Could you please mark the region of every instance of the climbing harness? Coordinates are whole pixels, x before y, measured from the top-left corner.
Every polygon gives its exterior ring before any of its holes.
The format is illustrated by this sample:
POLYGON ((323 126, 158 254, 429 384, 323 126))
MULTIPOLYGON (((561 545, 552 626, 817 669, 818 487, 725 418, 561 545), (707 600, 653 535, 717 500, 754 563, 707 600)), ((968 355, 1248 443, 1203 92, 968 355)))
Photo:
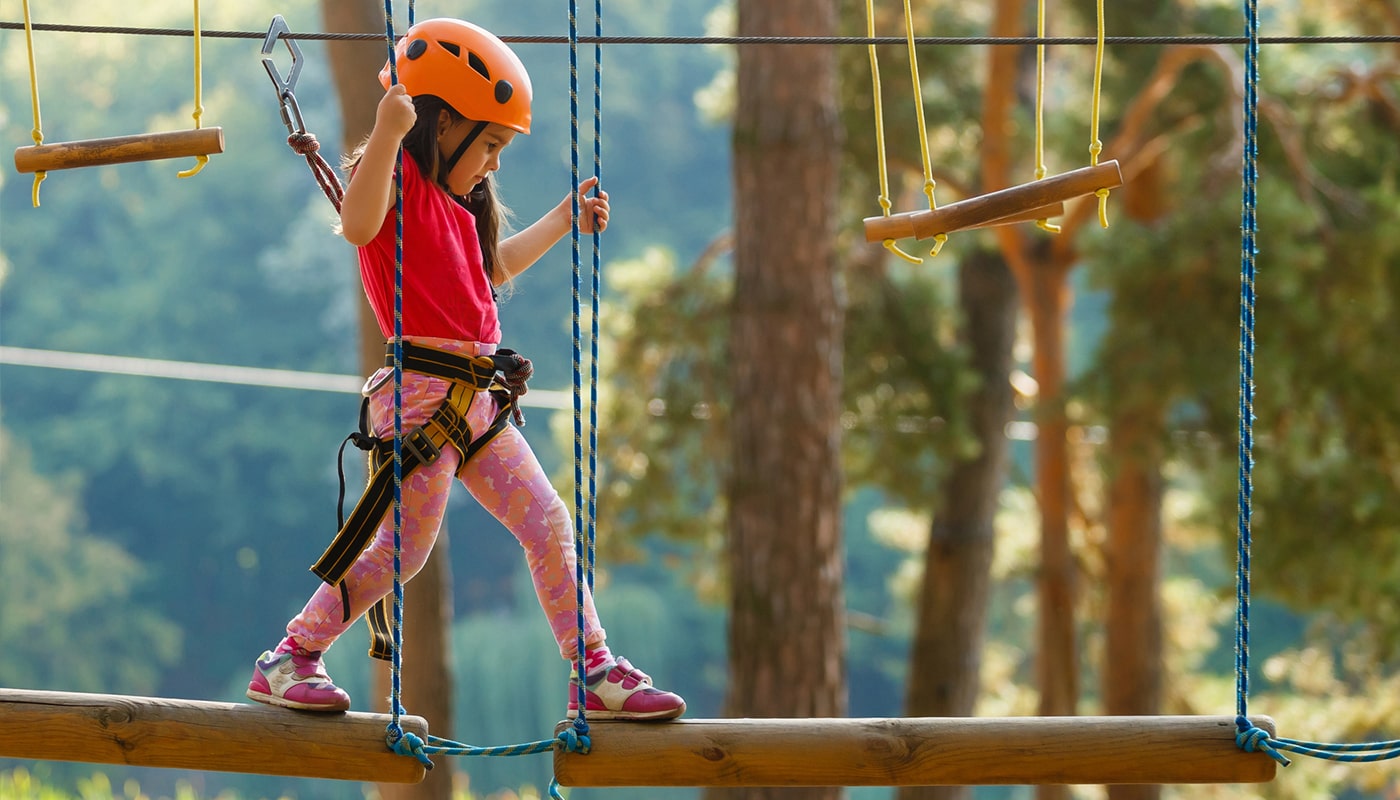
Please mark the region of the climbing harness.
MULTIPOLYGON (((442 405, 424 424, 402 434, 402 475, 404 479, 419 467, 435 463, 445 446, 454 446, 464 455, 458 474, 476 454, 502 432, 513 419, 520 426, 525 422, 518 402, 532 373, 532 363, 512 350, 502 349, 489 356, 467 356, 403 341, 403 369, 449 381, 451 385, 442 405), (501 407, 486 430, 476 436, 467 421, 473 403, 480 392, 489 392, 499 399, 501 407)), ((364 387, 358 429, 341 442, 341 455, 347 442, 369 453, 371 478, 347 520, 339 515, 345 484, 343 467, 340 471, 340 500, 337 505, 339 533, 310 570, 327 583, 341 588, 343 609, 348 622, 350 603, 344 575, 369 544, 384 517, 394 504, 393 437, 377 438, 369 429, 369 397, 388 380, 364 387)), ((370 612, 372 657, 392 661, 390 596, 370 612)), ((392 342, 386 349, 386 366, 393 366, 392 342)))

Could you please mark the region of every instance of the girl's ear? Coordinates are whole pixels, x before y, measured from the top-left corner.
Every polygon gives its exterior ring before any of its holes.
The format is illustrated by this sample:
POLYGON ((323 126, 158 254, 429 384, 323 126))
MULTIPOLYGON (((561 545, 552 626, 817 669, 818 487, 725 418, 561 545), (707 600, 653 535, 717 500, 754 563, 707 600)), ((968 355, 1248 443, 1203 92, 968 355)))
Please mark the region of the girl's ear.
POLYGON ((452 126, 453 121, 451 113, 446 109, 441 109, 438 117, 436 135, 439 137, 443 136, 452 126))

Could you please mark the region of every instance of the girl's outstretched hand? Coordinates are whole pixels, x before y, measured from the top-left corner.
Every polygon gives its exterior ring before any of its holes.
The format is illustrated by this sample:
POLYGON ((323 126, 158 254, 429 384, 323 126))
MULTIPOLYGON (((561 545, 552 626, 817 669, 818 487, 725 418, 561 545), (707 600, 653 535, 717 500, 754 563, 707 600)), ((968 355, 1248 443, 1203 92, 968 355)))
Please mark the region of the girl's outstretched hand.
MULTIPOLYGON (((581 234, 590 235, 596 232, 602 232, 607 228, 609 213, 608 193, 600 188, 593 197, 587 194, 598 185, 599 179, 595 176, 582 181, 579 186, 579 230, 581 234)), ((566 196, 565 203, 571 205, 566 196)))

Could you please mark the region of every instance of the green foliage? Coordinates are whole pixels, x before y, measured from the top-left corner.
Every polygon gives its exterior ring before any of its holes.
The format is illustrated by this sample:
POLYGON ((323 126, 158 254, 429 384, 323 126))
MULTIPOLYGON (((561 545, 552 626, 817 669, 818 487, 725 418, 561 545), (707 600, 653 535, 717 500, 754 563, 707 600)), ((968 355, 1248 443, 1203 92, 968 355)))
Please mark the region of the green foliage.
MULTIPOLYGON (((0 797, 11 800, 238 800, 242 798, 266 800, 296 800, 292 795, 248 795, 226 790, 209 793, 201 792, 189 781, 177 781, 171 792, 148 793, 136 779, 125 779, 117 787, 105 772, 95 772, 77 780, 75 788, 69 791, 47 783, 42 776, 21 767, 8 771, 0 771, 0 797)), ((465 795, 459 800, 469 800, 470 795, 465 795)))
MULTIPOLYGON (((672 255, 656 249, 637 261, 612 264, 608 284, 619 300, 608 305, 601 318, 609 343, 602 349, 608 360, 599 369, 611 378, 600 391, 600 429, 607 432, 607 449, 599 453, 602 462, 599 504, 602 530, 620 532, 623 542, 659 532, 682 541, 701 543, 711 554, 718 554, 724 517, 723 485, 729 449, 726 424, 729 402, 729 377, 724 358, 731 281, 716 265, 704 264, 678 273, 672 255)), ((711 558, 695 564, 702 575, 713 567, 711 558)))
POLYGON ((975 388, 976 378, 966 366, 966 349, 957 330, 959 319, 948 297, 954 264, 912 266, 892 262, 876 275, 850 275, 850 304, 847 317, 843 428, 846 432, 843 454, 847 478, 852 484, 879 487, 891 500, 912 508, 932 508, 951 460, 974 457, 979 445, 969 434, 966 397, 975 388))
MULTIPOLYGON (((1301 609, 1330 609, 1346 618, 1372 622, 1394 655, 1400 634, 1393 598, 1400 583, 1395 491, 1394 466, 1400 441, 1395 394, 1387 376, 1400 366, 1400 325, 1396 314, 1400 288, 1393 269, 1400 247, 1393 220, 1400 209, 1394 131, 1374 125, 1374 108, 1303 84, 1285 97, 1266 96, 1261 132, 1260 251, 1258 256, 1254 521, 1261 545, 1254 550, 1255 589, 1278 595, 1301 609)), ((1239 312, 1238 198, 1225 191, 1220 161, 1199 155, 1171 159, 1180 182, 1171 188, 1171 217, 1145 225, 1127 222, 1094 253, 1095 276, 1112 291, 1111 330, 1103 342, 1092 395, 1101 408, 1165 409, 1178 432, 1174 441, 1215 476, 1209 485, 1221 531, 1232 531, 1236 491, 1234 449, 1237 428, 1239 312)))
MULTIPOLYGON (((568 700, 569 671, 535 606, 528 579, 516 581, 523 608, 511 615, 479 615, 457 624, 453 638, 458 717, 454 720, 454 739, 482 746, 534 741, 550 736, 568 700)), ((598 578, 598 612, 607 630, 610 647, 653 676, 658 683, 685 696, 692 717, 717 716, 724 685, 724 662, 721 627, 715 609, 695 605, 688 592, 664 581, 669 565, 629 566, 604 571, 598 578)), ((552 768, 547 755, 506 758, 468 758, 457 761, 476 791, 490 795, 524 785, 547 786, 552 768)), ((683 789, 666 792, 649 791, 622 792, 622 799, 649 797, 691 798, 695 792, 683 789)), ((604 795, 600 790, 572 790, 580 798, 604 795)), ((607 790, 607 797, 619 797, 617 790, 607 790)))
POLYGON ((58 482, 35 473, 28 448, 0 427, 0 508, 0 591, 0 651, 5 652, 5 684, 18 687, 99 692, 121 687, 129 693, 150 693, 159 683, 159 670, 176 662, 180 648, 180 632, 153 606, 132 601, 137 587, 148 579, 142 566, 120 547, 90 533, 74 499, 81 488, 72 477, 58 482))

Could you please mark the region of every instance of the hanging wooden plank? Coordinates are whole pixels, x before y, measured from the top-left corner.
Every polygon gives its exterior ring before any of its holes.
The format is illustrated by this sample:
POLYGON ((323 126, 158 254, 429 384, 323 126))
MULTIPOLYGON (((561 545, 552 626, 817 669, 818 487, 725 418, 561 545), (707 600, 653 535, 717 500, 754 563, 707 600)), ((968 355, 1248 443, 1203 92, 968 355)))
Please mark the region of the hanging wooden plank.
POLYGON ((865 238, 869 242, 908 238, 925 239, 944 233, 978 227, 1015 217, 1025 218, 1027 212, 1038 214, 1038 209, 1122 185, 1123 181, 1118 162, 1113 160, 952 203, 933 209, 866 218, 864 222, 865 238))
POLYGON ((28 173, 163 159, 190 157, 223 153, 224 147, 222 128, 212 127, 170 132, 149 133, 126 136, 37 145, 17 148, 14 157, 16 169, 22 173, 28 173))
MULTIPOLYGON (((393 753, 384 740, 391 717, 377 714, 305 712, 259 705, 128 696, 0 689, 0 757, 36 760, 89 762, 183 769, 264 774, 360 781, 415 783, 423 779, 425 768, 414 758, 393 753)), ((427 740, 427 723, 420 717, 400 716, 400 727, 427 740)))
POLYGON ((964 229, 982 228, 1057 218, 1064 214, 1064 205, 1061 201, 1047 205, 1029 209, 1025 211, 1005 217, 975 224, 964 229))
MULTIPOLYGON (((555 776, 565 786, 836 786, 1253 783, 1272 780, 1276 763, 1263 753, 1245 753, 1236 746, 1234 718, 1226 716, 1143 716, 1139 717, 1082 717, 684 720, 660 723, 590 721, 591 752, 582 754, 555 751, 555 776)), ((1273 720, 1255 717, 1254 724, 1273 734, 1273 720)))

